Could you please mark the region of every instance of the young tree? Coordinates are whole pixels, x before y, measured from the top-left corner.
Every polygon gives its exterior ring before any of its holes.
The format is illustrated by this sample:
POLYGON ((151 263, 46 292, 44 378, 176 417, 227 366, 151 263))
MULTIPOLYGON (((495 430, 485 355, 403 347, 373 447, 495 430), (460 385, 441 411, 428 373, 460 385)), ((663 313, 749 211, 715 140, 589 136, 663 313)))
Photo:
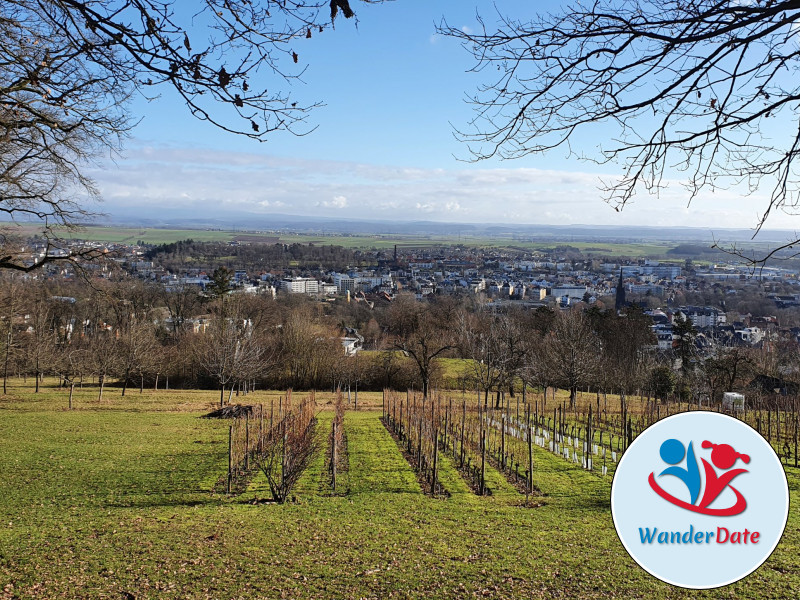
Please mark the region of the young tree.
POLYGON ((143 390, 145 373, 157 362, 159 346, 151 323, 147 321, 138 321, 128 325, 120 334, 118 348, 120 375, 123 381, 122 396, 125 396, 132 374, 137 374, 140 382, 140 394, 143 390))
POLYGON ((26 370, 34 375, 35 383, 35 393, 39 393, 41 380, 45 372, 56 363, 56 345, 57 337, 52 328, 52 306, 46 289, 41 286, 35 286, 31 291, 26 304, 27 322, 28 328, 26 334, 22 338, 26 370))
POLYGON ((674 391, 676 383, 676 378, 672 369, 667 365, 657 365, 650 371, 649 386, 654 396, 663 401, 674 391))
POLYGON ((99 385, 98 400, 102 401, 104 392, 108 377, 119 371, 120 358, 118 340, 112 331, 103 329, 95 332, 86 342, 86 349, 83 355, 87 371, 97 376, 99 385))
POLYGON ((602 130, 600 152, 587 158, 621 164, 622 176, 606 183, 606 200, 620 210, 641 188, 656 193, 673 177, 673 167, 683 171, 690 200, 705 188, 742 183, 752 192, 761 184, 772 191, 757 222, 760 228, 773 211, 797 209, 800 199, 800 183, 796 166, 800 151, 800 129, 796 115, 800 104, 800 80, 794 76, 798 64, 797 35, 800 7, 796 0, 721 2, 714 0, 629 0, 601 0, 587 3, 575 2, 529 20, 501 17, 499 26, 473 32, 444 23, 439 31, 460 40, 477 61, 476 70, 494 77, 475 94, 475 129, 462 134, 477 159, 495 156, 515 158, 560 147, 571 149, 578 135, 602 130))
MULTIPOLYGON (((210 282, 206 287, 206 293, 213 299, 221 298, 229 294, 232 289, 232 282, 234 274, 231 270, 224 266, 220 266, 213 271, 210 277, 210 282)), ((222 307, 224 310, 224 303, 222 307)))
POLYGON ((3 276, 3 284, 0 288, 0 332, 3 344, 2 351, 3 391, 4 395, 8 393, 8 376, 18 351, 18 345, 15 334, 15 321, 21 308, 20 285, 13 273, 3 276))
POLYGON ((279 503, 284 503, 301 476, 319 450, 319 440, 316 435, 316 421, 311 400, 305 400, 301 405, 288 413, 272 432, 267 436, 261 449, 254 458, 256 463, 265 475, 274 500, 279 503))
POLYGON ((680 361, 680 368, 683 378, 687 376, 691 368, 691 363, 697 354, 695 343, 697 332, 691 320, 681 313, 678 313, 673 320, 673 349, 676 356, 680 361))
POLYGON ((197 356, 198 361, 204 371, 215 380, 220 390, 220 407, 224 407, 225 399, 225 386, 241 377, 243 373, 249 373, 258 362, 263 350, 258 343, 249 324, 239 322, 233 318, 219 316, 214 320, 209 328, 198 341, 197 356))

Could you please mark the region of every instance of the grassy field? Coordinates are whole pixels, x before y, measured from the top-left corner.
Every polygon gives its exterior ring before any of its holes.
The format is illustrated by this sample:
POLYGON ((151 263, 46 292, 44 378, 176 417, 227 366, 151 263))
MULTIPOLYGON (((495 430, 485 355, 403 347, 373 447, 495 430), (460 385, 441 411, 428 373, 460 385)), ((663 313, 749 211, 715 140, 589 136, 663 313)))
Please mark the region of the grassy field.
MULTIPOLYGON (((584 256, 592 258, 650 258, 682 263, 685 256, 666 254, 681 242, 669 240, 637 242, 574 241, 567 235, 564 239, 502 236, 495 237, 456 235, 392 234, 290 233, 283 231, 258 231, 155 228, 89 225, 75 230, 61 232, 62 237, 102 242, 134 244, 140 240, 148 244, 170 243, 191 238, 196 241, 211 241, 226 242, 236 240, 249 243, 292 243, 342 246, 347 248, 366 250, 374 249, 391 250, 395 245, 401 250, 409 248, 435 248, 441 246, 461 245, 476 248, 505 248, 530 251, 551 250, 559 246, 567 246, 578 249, 584 256)), ((7 226, 20 235, 36 235, 39 229, 31 225, 22 225, 0 222, 0 227, 7 226)), ((768 250, 770 243, 744 242, 736 245, 741 250, 761 253, 768 250)), ((712 240, 691 243, 707 248, 711 246, 712 240)), ((701 265, 709 263, 701 257, 696 257, 696 264, 701 265)))
MULTIPOLYGON (((115 226, 87 226, 74 231, 63 232, 64 237, 94 241, 134 244, 139 241, 151 244, 169 243, 190 238, 197 241, 219 241, 226 242, 238 239, 254 242, 274 243, 277 237, 281 243, 314 243, 320 245, 336 245, 354 249, 391 249, 396 245, 401 249, 409 247, 431 247, 458 244, 474 247, 514 248, 528 250, 551 249, 558 245, 566 244, 579 249, 586 255, 621 257, 663 257, 668 250, 676 245, 672 242, 638 243, 615 243, 518 240, 508 237, 490 238, 486 237, 458 236, 403 235, 399 234, 381 235, 301 234, 269 231, 260 232, 224 230, 141 228, 134 228, 115 226)), ((30 226, 20 226, 20 233, 34 234, 37 230, 30 226)))
MULTIPOLYGON (((268 495, 260 475, 242 496, 228 497, 210 492, 227 467, 227 422, 198 418, 215 404, 214 391, 133 393, 121 399, 118 389, 108 389, 102 404, 92 388, 76 391, 75 410, 66 411, 66 392, 48 388, 36 398, 25 385, 0 401, 0 598, 466 598, 795 598, 800 587, 800 523, 798 473, 788 472, 793 504, 784 539, 767 563, 743 582, 711 592, 689 592, 662 584, 647 575, 627 556, 614 533, 609 508, 610 479, 589 474, 535 447, 535 483, 544 493, 538 508, 524 507, 524 498, 490 468, 488 475, 494 496, 478 499, 445 459, 440 477, 452 495, 445 501, 423 495, 413 473, 379 420, 380 410, 349 411, 344 419, 349 442, 348 494, 331 496, 323 484, 323 458, 318 456, 296 488, 296 502, 281 506, 253 502, 268 495)), ((330 421, 329 394, 318 394, 321 434, 330 421)), ((267 403, 280 393, 256 392, 246 401, 267 403)), ((379 394, 360 394, 361 405, 379 405, 379 394)))

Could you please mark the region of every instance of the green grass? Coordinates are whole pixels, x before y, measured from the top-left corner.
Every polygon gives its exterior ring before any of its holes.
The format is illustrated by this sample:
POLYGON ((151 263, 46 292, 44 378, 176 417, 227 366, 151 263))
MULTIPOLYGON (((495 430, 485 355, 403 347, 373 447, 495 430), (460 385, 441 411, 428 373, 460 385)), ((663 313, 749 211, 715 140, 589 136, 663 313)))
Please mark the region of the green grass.
MULTIPOLYGON (((457 244, 481 248, 514 248, 526 250, 550 249, 560 245, 568 245, 579 249, 586 255, 621 257, 660 257, 665 255, 666 251, 675 246, 674 242, 632 243, 579 242, 560 240, 537 241, 530 239, 521 240, 510 237, 497 237, 444 235, 436 236, 391 234, 387 235, 303 234, 291 234, 283 232, 261 232, 222 230, 142 228, 91 225, 72 231, 62 231, 63 237, 113 243, 134 244, 140 240, 150 244, 170 243, 190 238, 196 241, 231 241, 241 236, 251 242, 261 237, 271 242, 277 237, 283 243, 313 243, 319 245, 335 245, 353 249, 376 249, 391 250, 396 244, 401 251, 405 247, 425 247, 448 246, 457 244)), ((36 228, 28 225, 18 226, 21 233, 36 234, 36 228)))
POLYGON ((170 243, 191 238, 196 241, 220 241, 225 242, 233 240, 239 233, 230 231, 204 230, 159 229, 139 228, 105 227, 90 226, 68 233, 66 237, 77 239, 115 243, 135 244, 140 240, 150 244, 159 244, 170 243))
MULTIPOLYGON (((172 229, 90 225, 71 231, 62 230, 61 235, 67 238, 113 243, 135 244, 139 239, 149 244, 163 244, 191 238, 196 241, 209 241, 226 242, 238 239, 253 243, 261 238, 268 243, 274 243, 276 237, 282 243, 293 243, 342 246, 346 248, 367 250, 371 249, 390 250, 396 245, 398 249, 460 245, 477 248, 507 248, 530 251, 551 250, 558 246, 568 246, 578 249, 586 257, 603 258, 655 258, 680 263, 684 260, 683 256, 666 254, 681 242, 666 239, 647 242, 622 242, 572 241, 572 236, 566 235, 562 238, 538 238, 500 235, 496 237, 463 235, 385 234, 360 234, 356 235, 333 233, 298 234, 279 231, 261 231, 186 229, 172 229)), ((765 252, 771 245, 760 242, 744 242, 736 245, 740 250, 765 252)), ((36 226, 1 223, 13 227, 22 235, 36 235, 39 230, 36 226)), ((713 240, 694 244, 710 247, 713 240)), ((700 260, 695 263, 702 266, 709 262, 700 260)))
MULTIPOLYGON (((118 390, 109 390, 107 402, 93 402, 94 390, 84 390, 74 411, 64 410, 64 393, 49 389, 36 400, 27 390, 15 389, 15 395, 0 399, 0 598, 175 598, 461 598, 479 596, 502 598, 794 598, 800 588, 798 473, 789 470, 793 504, 784 540, 766 564, 744 581, 714 592, 689 592, 661 584, 646 574, 627 556, 614 533, 608 504, 610 483, 535 447, 535 484, 546 493, 539 508, 523 508, 524 499, 491 468, 487 474, 498 492, 484 499, 471 494, 448 460, 442 460, 441 477, 453 495, 445 501, 422 495, 416 477, 379 421, 379 411, 347 412, 345 422, 350 452, 349 494, 334 497, 319 489, 323 459, 318 456, 298 485, 296 504, 248 504, 254 497, 266 497, 260 474, 243 496, 231 498, 209 492, 226 468, 227 423, 197 418, 214 401, 214 392, 150 392, 121 399, 118 390)), ((320 434, 326 437, 331 414, 321 413, 320 434)), ((265 393, 248 397, 247 402, 271 398, 265 393)))

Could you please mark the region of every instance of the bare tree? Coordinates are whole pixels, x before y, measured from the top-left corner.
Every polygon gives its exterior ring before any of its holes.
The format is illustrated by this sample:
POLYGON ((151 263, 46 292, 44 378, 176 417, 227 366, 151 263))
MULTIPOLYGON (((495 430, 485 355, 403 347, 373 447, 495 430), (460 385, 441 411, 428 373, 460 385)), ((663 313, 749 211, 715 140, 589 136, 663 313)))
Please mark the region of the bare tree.
POLYGON ((514 388, 517 378, 521 376, 523 367, 530 348, 524 326, 526 320, 520 310, 512 310, 500 316, 497 328, 497 335, 504 350, 505 358, 503 365, 501 386, 507 389, 512 398, 514 395, 514 388))
POLYGON ((467 358, 465 369, 465 374, 467 381, 472 383, 484 392, 484 404, 488 403, 489 392, 499 386, 503 376, 503 365, 505 358, 505 353, 496 331, 494 316, 487 312, 475 313, 464 313, 460 314, 458 325, 458 346, 462 357, 467 358))
POLYGON ((738 347, 728 348, 718 347, 714 349, 713 355, 706 358, 702 365, 702 372, 703 380, 709 392, 709 399, 713 404, 721 401, 723 392, 737 390, 736 386, 753 375, 754 360, 752 356, 753 352, 748 349, 738 347))
POLYGON ((27 372, 33 373, 35 381, 35 394, 40 392, 40 384, 44 374, 56 363, 56 344, 57 336, 52 327, 52 308, 47 291, 43 286, 37 286, 31 289, 26 304, 27 328, 22 338, 22 342, 27 372))
POLYGON ((195 315, 196 310, 200 307, 201 298, 199 290, 196 286, 180 284, 161 287, 160 296, 161 301, 167 309, 170 317, 172 332, 176 337, 185 332, 187 320, 195 315))
POLYGON ((548 359, 549 355, 549 350, 548 346, 552 341, 550 334, 542 334, 532 331, 526 339, 527 350, 523 364, 520 373, 524 381, 538 385, 542 390, 545 403, 547 399, 547 390, 549 386, 553 385, 556 379, 548 359))
POLYGON ((98 400, 102 401, 104 392, 108 377, 119 371, 119 344, 114 332, 104 327, 98 330, 88 339, 83 357, 88 370, 97 376, 99 385, 98 400))
POLYGON ((599 383, 625 393, 629 393, 646 385, 650 369, 650 350, 654 347, 656 340, 651 328, 652 320, 638 307, 630 306, 625 309, 625 314, 617 314, 616 310, 601 311, 592 307, 586 313, 593 330, 599 338, 602 346, 602 371, 599 383))
POLYGON ((619 210, 641 189, 657 194, 676 169, 683 172, 690 200, 705 188, 742 184, 752 193, 762 184, 772 192, 758 219, 759 229, 773 212, 800 209, 800 182, 796 165, 800 152, 800 126, 796 115, 800 102, 800 80, 794 75, 800 56, 797 39, 800 5, 796 0, 771 0, 751 2, 719 2, 715 0, 631 0, 627 1, 601 0, 587 3, 575 2, 527 21, 501 16, 498 25, 474 33, 442 23, 439 31, 460 40, 477 61, 475 68, 491 77, 473 98, 477 115, 463 135, 477 160, 493 156, 516 158, 561 147, 578 154, 571 143, 579 132, 602 130, 600 152, 587 158, 622 165, 622 177, 605 183, 606 200, 619 210))
POLYGON ((118 342, 119 363, 120 375, 123 381, 122 396, 124 396, 133 373, 137 374, 140 382, 140 393, 143 392, 145 374, 155 365, 159 345, 155 336, 152 323, 145 321, 137 321, 130 324, 121 332, 118 342))
POLYGON ((588 320, 582 311, 574 309, 569 311, 558 313, 547 343, 545 347, 547 351, 546 358, 550 370, 558 381, 570 391, 570 406, 575 407, 578 388, 591 382, 598 366, 601 350, 598 338, 591 328, 588 320))
MULTIPOLYGON (((267 0, 204 0, 178 9, 174 0, 4 0, 0 5, 0 212, 8 217, 30 219, 41 225, 42 234, 57 246, 60 226, 71 226, 89 216, 85 200, 100 195, 86 168, 104 155, 118 153, 135 122, 129 110, 129 100, 135 93, 150 98, 169 88, 181 98, 192 115, 226 131, 261 141, 280 129, 303 135, 312 129, 303 122, 317 102, 303 103, 280 89, 304 72, 300 62, 303 41, 331 28, 338 13, 349 19, 354 14, 348 0, 305 2, 274 2, 267 0)), ((71 252, 49 252, 32 262, 23 259, 15 248, 3 244, 0 267, 28 271, 56 259, 77 257, 71 252)), ((94 249, 78 250, 77 255, 93 256, 94 249)))
POLYGON ((213 322, 200 341, 197 349, 199 362, 205 372, 216 381, 220 390, 220 407, 224 406, 225 386, 241 377, 243 373, 249 373, 260 358, 262 350, 255 337, 249 323, 245 323, 233 317, 227 317, 221 314, 213 322))
POLYGON ((450 306, 446 304, 441 306, 424 302, 417 302, 413 296, 401 295, 392 304, 387 315, 390 333, 394 336, 394 346, 412 359, 416 365, 422 382, 423 394, 427 398, 436 360, 456 346, 451 325, 452 319, 449 312, 450 306))
POLYGON ((343 379, 350 374, 344 362, 344 349, 339 338, 338 331, 322 322, 318 315, 314 315, 310 307, 301 305, 292 309, 283 321, 277 336, 278 352, 284 377, 289 385, 295 389, 313 389, 321 387, 333 374, 339 374, 343 379))
POLYGON ((485 311, 476 313, 460 313, 458 321, 458 346, 463 357, 471 359, 467 362, 466 370, 468 378, 484 391, 484 402, 487 403, 490 391, 506 388, 513 394, 514 380, 520 373, 528 347, 524 340, 523 331, 514 314, 495 314, 485 311))
POLYGON ((77 377, 82 377, 85 367, 84 353, 85 351, 82 344, 78 343, 72 344, 61 344, 56 354, 56 361, 54 367, 65 385, 69 386, 69 392, 68 407, 71 411, 73 407, 73 401, 74 389, 77 377))
POLYGON ((10 369, 18 351, 18 345, 15 335, 15 321, 21 308, 20 285, 13 273, 3 278, 3 284, 0 288, 0 319, 3 347, 3 394, 8 394, 8 377, 10 369))

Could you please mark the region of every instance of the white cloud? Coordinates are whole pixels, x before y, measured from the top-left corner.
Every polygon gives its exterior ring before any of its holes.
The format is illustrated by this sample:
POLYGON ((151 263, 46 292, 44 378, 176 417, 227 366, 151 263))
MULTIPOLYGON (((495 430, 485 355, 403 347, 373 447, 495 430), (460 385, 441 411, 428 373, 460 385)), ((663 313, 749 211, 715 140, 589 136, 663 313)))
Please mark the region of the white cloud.
MULTIPOLYGON (((753 227, 757 208, 767 205, 764 197, 742 197, 737 190, 706 192, 686 207, 688 198, 683 188, 674 181, 658 198, 642 193, 620 213, 604 202, 597 173, 535 168, 485 168, 457 163, 450 169, 430 169, 329 160, 288 158, 252 153, 150 146, 131 149, 125 157, 92 172, 106 201, 98 210, 113 214, 115 208, 157 214, 160 209, 183 211, 193 218, 233 210, 257 213, 282 212, 300 215, 324 214, 353 218, 403 220, 426 219, 459 222, 530 224, 569 224, 737 227, 753 227)), ((795 218, 776 212, 768 226, 795 228, 795 218)), ((602 177, 607 180, 616 177, 612 171, 602 177)))
POLYGON ((346 197, 340 195, 335 197, 330 201, 322 201, 317 203, 317 206, 328 208, 342 209, 347 207, 348 203, 346 197))

